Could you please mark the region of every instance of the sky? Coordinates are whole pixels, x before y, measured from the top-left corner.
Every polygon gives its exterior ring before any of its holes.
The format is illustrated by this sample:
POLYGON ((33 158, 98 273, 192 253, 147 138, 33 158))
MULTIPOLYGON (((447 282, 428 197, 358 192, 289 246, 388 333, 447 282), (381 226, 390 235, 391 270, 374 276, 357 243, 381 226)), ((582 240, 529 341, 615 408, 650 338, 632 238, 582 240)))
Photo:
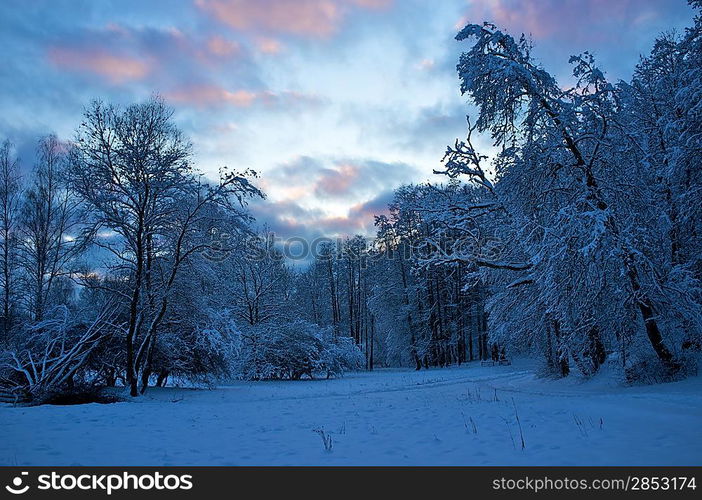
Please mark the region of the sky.
POLYGON ((516 35, 524 32, 532 38, 537 59, 565 84, 569 78, 568 56, 590 50, 610 79, 628 79, 640 55, 648 53, 658 33, 691 25, 694 12, 684 0, 124 0, 4 0, 0 6, 0 45, 3 51, 0 73, 0 140, 11 139, 25 168, 31 168, 36 142, 43 134, 56 133, 62 140, 71 140, 84 108, 94 97, 122 105, 145 100, 156 92, 175 108, 175 121, 194 142, 196 166, 214 180, 221 166, 258 171, 257 183, 268 198, 250 207, 259 222, 283 238, 373 233, 373 215, 384 212, 394 189, 403 183, 445 180, 432 174, 448 145, 466 134, 467 99, 460 95, 455 65, 466 44, 454 41, 455 33, 468 22, 490 21, 516 35))

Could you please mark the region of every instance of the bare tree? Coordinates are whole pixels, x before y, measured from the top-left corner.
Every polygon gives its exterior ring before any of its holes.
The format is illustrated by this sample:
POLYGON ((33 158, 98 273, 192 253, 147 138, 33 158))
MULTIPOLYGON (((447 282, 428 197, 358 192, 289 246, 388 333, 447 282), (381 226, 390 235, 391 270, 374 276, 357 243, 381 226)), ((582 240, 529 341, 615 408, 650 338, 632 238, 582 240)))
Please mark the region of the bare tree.
POLYGON ((126 371, 132 397, 139 394, 138 379, 142 381, 141 392, 147 387, 158 330, 166 314, 171 293, 182 266, 193 253, 208 249, 206 226, 218 212, 244 220, 249 216, 241 209, 248 197, 262 195, 247 179, 253 172, 241 173, 222 171, 218 185, 203 184, 191 164, 192 149, 190 143, 172 121, 173 112, 161 99, 155 98, 148 102, 129 106, 123 109, 96 101, 86 110, 83 122, 79 128, 71 162, 70 177, 72 186, 84 202, 92 220, 87 234, 94 236, 107 229, 117 236, 110 239, 94 238, 96 244, 113 255, 116 263, 113 267, 127 276, 129 286, 119 292, 128 304, 126 335, 126 371))
POLYGON ((290 273, 284 262, 282 253, 275 249, 272 240, 267 237, 261 237, 257 241, 252 239, 248 245, 253 247, 242 253, 242 258, 232 259, 232 267, 233 279, 230 289, 234 301, 232 305, 237 317, 245 324, 254 325, 275 319, 283 314, 289 300, 290 278, 290 273))
POLYGON ((9 141, 5 141, 0 148, 0 260, 2 287, 2 328, 3 336, 2 341, 7 341, 14 323, 16 294, 17 262, 17 254, 18 240, 17 236, 21 199, 21 183, 18 168, 18 162, 12 151, 13 147, 9 141))
POLYGON ((32 181, 27 190, 21 212, 21 248, 19 261, 23 269, 28 292, 26 300, 31 319, 36 322, 43 321, 57 277, 70 275, 70 270, 67 266, 79 249, 74 236, 69 233, 76 228, 78 221, 76 217, 77 203, 65 185, 65 172, 66 162, 65 145, 61 143, 55 135, 50 135, 40 139, 37 150, 37 163, 33 172, 32 181))

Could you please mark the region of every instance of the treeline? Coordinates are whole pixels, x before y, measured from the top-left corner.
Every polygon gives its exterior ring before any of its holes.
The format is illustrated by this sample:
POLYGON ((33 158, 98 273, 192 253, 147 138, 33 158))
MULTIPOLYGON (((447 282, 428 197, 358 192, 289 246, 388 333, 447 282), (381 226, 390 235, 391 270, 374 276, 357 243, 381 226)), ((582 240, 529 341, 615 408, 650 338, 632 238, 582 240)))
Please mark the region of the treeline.
POLYGON ((429 200, 444 196, 454 196, 466 187, 405 186, 397 191, 394 202, 389 206, 389 215, 376 217, 377 236, 371 240, 358 236, 322 246, 310 267, 297 278, 296 290, 299 295, 300 312, 307 321, 332 327, 335 331, 353 338, 364 352, 367 370, 377 366, 413 366, 417 369, 455 364, 489 358, 487 331, 487 316, 484 309, 486 289, 466 272, 468 268, 463 262, 438 262, 439 250, 451 244, 445 235, 437 235, 442 228, 426 216, 426 210, 419 208, 429 200))

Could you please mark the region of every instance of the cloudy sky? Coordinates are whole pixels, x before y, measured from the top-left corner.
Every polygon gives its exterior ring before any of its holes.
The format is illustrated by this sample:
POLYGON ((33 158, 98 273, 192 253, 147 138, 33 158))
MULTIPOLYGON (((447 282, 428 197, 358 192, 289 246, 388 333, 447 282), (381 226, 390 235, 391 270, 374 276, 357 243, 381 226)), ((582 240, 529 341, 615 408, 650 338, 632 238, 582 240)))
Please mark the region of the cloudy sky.
POLYGON ((102 1, 98 0, 5 0, 0 7, 0 40, 3 56, 0 68, 0 139, 12 139, 25 165, 31 167, 34 145, 40 135, 55 131, 62 139, 70 139, 87 102, 97 97, 121 104, 143 100, 158 92, 176 108, 176 120, 194 142, 198 167, 214 178, 219 166, 256 169, 269 200, 252 207, 259 219, 281 236, 327 235, 372 232, 372 214, 381 212, 398 184, 430 180, 447 144, 464 135, 467 103, 459 94, 455 65, 462 46, 452 38, 465 23, 489 20, 516 33, 526 32, 532 36, 540 62, 565 81, 568 77, 568 56, 589 49, 612 79, 628 78, 640 54, 647 53, 657 32, 691 24, 693 12, 684 0, 147 0, 102 1))

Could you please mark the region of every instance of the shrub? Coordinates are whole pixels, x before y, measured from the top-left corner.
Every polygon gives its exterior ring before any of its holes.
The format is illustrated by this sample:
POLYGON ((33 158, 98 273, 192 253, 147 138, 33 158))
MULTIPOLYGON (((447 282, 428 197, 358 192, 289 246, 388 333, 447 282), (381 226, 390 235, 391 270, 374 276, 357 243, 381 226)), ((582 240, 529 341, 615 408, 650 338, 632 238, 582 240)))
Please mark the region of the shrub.
POLYGON ((239 359, 239 377, 249 380, 282 379, 297 380, 306 375, 312 379, 315 373, 320 373, 327 377, 343 375, 344 371, 360 368, 363 360, 362 355, 349 337, 336 337, 330 328, 321 328, 317 325, 301 320, 287 323, 271 323, 248 328, 242 335, 242 347, 239 359))

